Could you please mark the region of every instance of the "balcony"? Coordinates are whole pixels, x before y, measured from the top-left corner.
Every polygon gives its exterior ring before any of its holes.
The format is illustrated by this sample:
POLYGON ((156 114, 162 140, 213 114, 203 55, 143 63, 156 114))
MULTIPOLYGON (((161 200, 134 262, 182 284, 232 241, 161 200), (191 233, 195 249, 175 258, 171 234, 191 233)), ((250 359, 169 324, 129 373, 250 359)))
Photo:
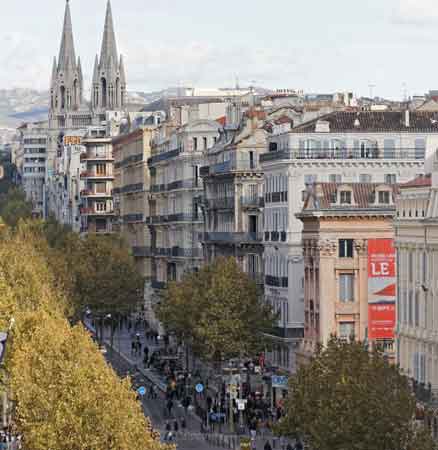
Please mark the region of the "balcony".
POLYGON ((140 246, 135 246, 133 247, 132 248, 132 253, 134 257, 148 257, 152 256, 152 252, 150 247, 140 246))
POLYGON ((80 196, 85 198, 89 197, 93 198, 106 197, 112 197, 112 193, 108 191, 100 192, 98 192, 94 190, 85 189, 80 192, 80 196))
POLYGON ((425 150, 412 148, 382 149, 377 148, 363 149, 352 148, 332 149, 326 148, 305 150, 305 149, 288 148, 287 150, 273 151, 260 155, 260 162, 267 162, 279 160, 300 160, 304 159, 321 160, 377 160, 381 159, 386 160, 399 160, 420 161, 425 158, 425 150))
POLYGON ((256 208, 263 207, 264 205, 264 199, 263 197, 251 196, 242 196, 240 199, 240 203, 242 207, 247 208, 256 208))
POLYGON ((120 168, 143 161, 143 153, 138 154, 132 155, 127 157, 121 161, 119 161, 113 166, 117 169, 120 168))
POLYGON ((112 216, 114 215, 114 211, 113 209, 103 210, 98 210, 95 208, 80 208, 80 214, 84 216, 112 216))
POLYGON ((177 157, 181 152, 182 154, 182 148, 178 148, 173 150, 157 154, 148 159, 148 166, 152 166, 157 163, 171 159, 177 157))
POLYGON ((254 233, 249 232, 245 233, 239 232, 209 232, 205 233, 201 233, 201 240, 205 242, 210 242, 227 243, 234 244, 255 243, 262 242, 263 238, 263 233, 254 232, 254 233))
POLYGON ((144 188, 144 184, 142 183, 138 183, 136 184, 132 184, 124 186, 120 189, 120 193, 125 194, 135 193, 142 192, 144 188))
POLYGON ((141 213, 137 213, 139 214, 132 214, 124 215, 122 218, 123 222, 126 223, 136 223, 143 222, 144 218, 144 215, 141 213))
POLYGON ((173 248, 169 249, 172 257, 185 258, 203 258, 203 253, 202 249, 195 248, 191 248, 171 247, 173 248))
POLYGON ((257 162, 253 160, 247 159, 233 159, 226 161, 201 167, 200 172, 200 176, 204 177, 208 176, 217 175, 236 172, 243 171, 254 171, 261 170, 258 166, 257 162))
POLYGON ((167 216, 167 222, 201 222, 203 221, 202 217, 199 216, 194 214, 186 213, 179 213, 175 214, 172 214, 167 216))
POLYGON ((80 178, 85 179, 114 179, 114 175, 113 174, 108 172, 102 173, 97 173, 93 171, 85 171, 80 173, 80 178))
POLYGON ((169 248, 164 248, 156 247, 152 249, 152 252, 154 256, 162 256, 167 257, 171 256, 171 249, 169 248))
POLYGON ((88 152, 86 153, 82 153, 80 156, 80 160, 83 161, 114 161, 114 159, 111 153, 107 152, 107 153, 92 152, 88 152))
POLYGON ((235 201, 234 197, 225 197, 221 198, 218 198, 206 199, 206 202, 207 208, 212 209, 234 209, 235 207, 235 201))

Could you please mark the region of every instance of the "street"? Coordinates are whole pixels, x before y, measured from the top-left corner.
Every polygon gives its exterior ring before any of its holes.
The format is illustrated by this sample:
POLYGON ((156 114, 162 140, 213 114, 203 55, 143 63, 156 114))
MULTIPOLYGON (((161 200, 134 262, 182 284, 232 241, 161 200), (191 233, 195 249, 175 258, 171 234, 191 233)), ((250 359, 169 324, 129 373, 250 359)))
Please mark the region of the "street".
MULTIPOLYGON (((135 389, 143 385, 146 389, 146 395, 142 397, 142 402, 144 413, 151 421, 154 428, 159 431, 163 440, 166 433, 166 422, 170 424, 173 433, 175 420, 178 422, 178 432, 176 436, 177 450, 217 450, 227 448, 238 449, 237 438, 226 435, 208 435, 214 443, 220 442, 219 447, 206 441, 206 435, 201 433, 201 421, 191 410, 186 414, 184 409, 180 403, 176 401, 172 413, 172 417, 168 417, 165 409, 166 403, 164 391, 166 384, 152 369, 144 369, 142 359, 142 353, 138 356, 131 354, 132 333, 125 329, 115 334, 114 341, 114 347, 112 351, 109 345, 109 329, 106 329, 105 337, 106 349, 105 357, 120 377, 131 376, 135 389), (152 383, 157 386, 157 399, 149 398, 149 389, 152 383), (181 431, 181 422, 184 417, 186 422, 186 432, 181 431)), ((143 346, 147 343, 150 353, 159 348, 153 341, 145 339, 143 330, 139 330, 140 340, 143 346)), ((257 443, 257 450, 263 449, 264 441, 258 438, 257 443)), ((86 322, 87 328, 92 329, 91 322, 86 322)))

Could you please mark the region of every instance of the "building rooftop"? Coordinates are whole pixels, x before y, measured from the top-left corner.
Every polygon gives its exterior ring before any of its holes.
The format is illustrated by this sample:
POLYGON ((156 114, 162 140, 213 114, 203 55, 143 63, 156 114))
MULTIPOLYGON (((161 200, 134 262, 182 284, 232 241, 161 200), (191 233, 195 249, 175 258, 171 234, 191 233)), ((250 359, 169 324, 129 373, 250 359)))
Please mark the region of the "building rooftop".
POLYGON ((381 183, 334 183, 329 182, 325 183, 317 183, 308 186, 306 191, 304 191, 304 204, 302 212, 331 211, 340 211, 374 209, 394 209, 395 198, 399 191, 399 186, 381 183), (389 191, 391 195, 390 203, 379 203, 379 199, 377 193, 380 191, 389 191), (351 203, 341 201, 339 193, 345 191, 351 191, 351 203))
POLYGON ((432 181, 431 174, 427 174, 425 175, 421 175, 410 181, 406 183, 400 185, 401 189, 405 188, 422 187, 431 187, 432 183, 432 181))
POLYGON ((292 130, 292 132, 301 133, 307 133, 316 132, 318 122, 322 121, 328 124, 327 132, 392 132, 396 131, 403 132, 438 132, 438 112, 421 111, 417 111, 406 113, 406 111, 362 111, 358 112, 336 111, 323 116, 300 125, 292 130), (407 114, 409 123, 407 127, 407 114))

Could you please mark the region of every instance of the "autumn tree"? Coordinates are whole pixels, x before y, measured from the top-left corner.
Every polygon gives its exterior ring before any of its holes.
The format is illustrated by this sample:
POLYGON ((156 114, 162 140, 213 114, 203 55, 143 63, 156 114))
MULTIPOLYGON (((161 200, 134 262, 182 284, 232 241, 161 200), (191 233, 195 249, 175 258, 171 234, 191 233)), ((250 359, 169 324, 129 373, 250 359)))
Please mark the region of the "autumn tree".
POLYGON ((215 362, 241 356, 252 356, 263 350, 266 344, 262 333, 271 331, 276 320, 269 305, 263 303, 256 285, 241 269, 234 258, 218 258, 212 264, 202 267, 199 272, 186 274, 180 282, 170 283, 157 310, 158 315, 168 331, 191 343, 193 351, 204 359, 215 362))
POLYGON ((391 364, 377 351, 370 353, 360 342, 346 343, 333 338, 325 348, 321 348, 309 364, 300 368, 296 376, 290 379, 288 396, 285 405, 286 414, 281 421, 277 432, 285 436, 301 438, 313 450, 433 450, 433 445, 429 434, 414 424, 415 402, 407 378, 401 375, 397 367, 391 364))
POLYGON ((59 289, 47 260, 42 241, 25 225, 17 230, 2 230, 0 234, 0 329, 7 329, 12 318, 15 322, 7 346, 5 365, 1 372, 2 386, 7 385, 15 405, 13 418, 18 430, 23 436, 25 448, 36 450, 50 449, 65 450, 158 450, 163 448, 136 400, 128 380, 120 381, 104 360, 102 355, 81 325, 72 327, 66 317, 69 303, 63 291, 59 289))

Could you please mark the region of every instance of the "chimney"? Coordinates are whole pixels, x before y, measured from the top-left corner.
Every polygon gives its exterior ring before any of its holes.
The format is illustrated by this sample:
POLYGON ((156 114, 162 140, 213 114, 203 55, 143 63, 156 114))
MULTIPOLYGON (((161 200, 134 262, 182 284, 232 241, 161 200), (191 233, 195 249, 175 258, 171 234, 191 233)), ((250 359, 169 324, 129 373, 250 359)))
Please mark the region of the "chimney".
POLYGON ((408 108, 405 112, 405 127, 408 128, 410 127, 410 112, 408 108))

